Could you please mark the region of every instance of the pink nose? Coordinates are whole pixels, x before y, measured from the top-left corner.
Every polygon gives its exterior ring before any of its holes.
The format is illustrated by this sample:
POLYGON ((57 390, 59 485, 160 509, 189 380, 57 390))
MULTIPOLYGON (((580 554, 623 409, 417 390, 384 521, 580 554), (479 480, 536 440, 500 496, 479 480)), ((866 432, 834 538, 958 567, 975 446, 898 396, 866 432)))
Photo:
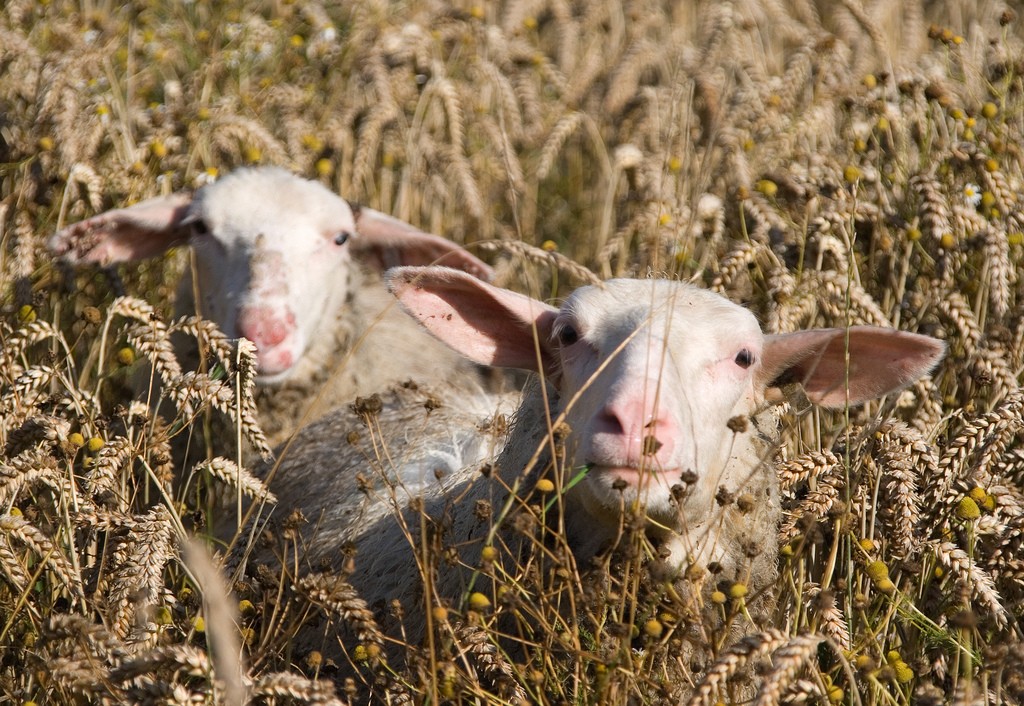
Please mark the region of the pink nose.
POLYGON ((656 465, 671 457, 677 429, 663 401, 655 411, 652 400, 644 400, 641 396, 627 395, 608 402, 597 414, 591 426, 592 433, 600 439, 599 447, 624 465, 636 467, 656 465))
POLYGON ((240 309, 238 315, 238 330, 241 335, 253 341, 259 350, 271 348, 283 342, 295 329, 295 318, 293 313, 285 308, 284 312, 265 306, 253 306, 240 309))

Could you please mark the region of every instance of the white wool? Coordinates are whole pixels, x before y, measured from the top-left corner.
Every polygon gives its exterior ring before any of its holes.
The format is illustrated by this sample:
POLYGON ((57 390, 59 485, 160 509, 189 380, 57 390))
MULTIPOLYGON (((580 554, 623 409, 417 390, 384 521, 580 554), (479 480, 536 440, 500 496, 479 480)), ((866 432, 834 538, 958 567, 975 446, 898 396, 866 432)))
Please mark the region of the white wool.
MULTIPOLYGON (((442 268, 400 268, 389 273, 389 285, 406 309, 437 336, 473 358, 544 369, 547 380, 533 379, 520 401, 509 431, 493 417, 510 399, 451 391, 393 390, 368 423, 353 409, 337 410, 299 435, 271 482, 282 513, 299 507, 311 522, 302 532, 307 567, 352 565, 348 579, 370 606, 381 608, 397 600, 405 610, 400 633, 413 644, 424 635, 428 607, 423 586, 429 580, 434 601, 457 608, 475 579, 483 546, 510 547, 496 560, 513 573, 521 536, 500 509, 520 506, 509 493, 525 499, 541 475, 566 490, 561 500, 566 542, 581 569, 622 536, 625 524, 642 527, 660 548, 665 570, 686 576, 707 592, 722 583, 745 582, 751 593, 750 612, 767 611, 776 574, 776 534, 781 511, 777 479, 770 459, 777 436, 777 414, 765 400, 765 390, 795 374, 812 400, 833 408, 896 391, 927 372, 945 350, 936 339, 877 328, 823 329, 766 337, 750 312, 716 294, 686 284, 664 280, 615 280, 578 290, 558 309, 442 268), (424 573, 424 545, 437 562, 424 573), (624 516, 623 508, 637 508, 639 524, 624 516), (344 558, 337 549, 348 544, 355 552, 344 558), (553 447, 562 461, 551 463, 553 447)), ((399 634, 389 610, 375 611, 386 633, 399 634)))
MULTIPOLYGON (((444 380, 473 389, 481 381, 474 367, 437 342, 401 312, 381 284, 379 270, 392 262, 421 262, 443 257, 484 276, 490 268, 453 244, 368 208, 355 207, 317 182, 302 179, 280 168, 261 167, 237 170, 191 194, 179 193, 110 211, 65 228, 51 239, 50 247, 72 262, 116 263, 152 257, 175 245, 188 244, 192 251, 174 303, 177 315, 199 314, 217 324, 228 338, 247 337, 257 346, 257 400, 261 422, 272 445, 281 442, 302 425, 336 405, 401 381, 427 382, 444 380)), ((194 343, 178 335, 175 346, 186 368, 198 368, 194 343)), ((227 432, 214 436, 235 437, 227 432)))

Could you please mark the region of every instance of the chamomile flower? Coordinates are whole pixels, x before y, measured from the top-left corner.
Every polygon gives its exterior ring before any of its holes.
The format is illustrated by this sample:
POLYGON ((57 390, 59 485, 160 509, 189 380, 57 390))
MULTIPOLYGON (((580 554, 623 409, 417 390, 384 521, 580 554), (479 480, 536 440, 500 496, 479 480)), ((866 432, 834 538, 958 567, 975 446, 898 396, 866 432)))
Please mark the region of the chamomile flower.
POLYGON ((982 192, 978 185, 971 183, 967 183, 963 189, 963 195, 966 202, 972 206, 976 206, 982 201, 982 192))

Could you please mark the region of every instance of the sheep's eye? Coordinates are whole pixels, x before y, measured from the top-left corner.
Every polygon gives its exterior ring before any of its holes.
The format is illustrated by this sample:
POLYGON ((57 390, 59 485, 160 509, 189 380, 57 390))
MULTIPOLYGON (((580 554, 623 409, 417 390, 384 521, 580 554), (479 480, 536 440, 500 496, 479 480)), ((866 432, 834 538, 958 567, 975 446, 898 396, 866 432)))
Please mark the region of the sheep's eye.
POLYGON ((196 219, 191 222, 191 226, 194 234, 201 236, 208 235, 210 231, 209 227, 203 219, 196 219))
POLYGON ((334 243, 339 246, 344 245, 348 241, 351 236, 351 232, 344 230, 337 233, 334 238, 334 243))
POLYGON ((556 336, 560 345, 564 347, 570 346, 577 342, 579 338, 579 335, 576 329, 570 325, 563 325, 558 329, 556 336))
POLYGON ((743 349, 735 356, 734 362, 740 367, 745 369, 750 367, 754 362, 754 355, 747 349, 743 349))

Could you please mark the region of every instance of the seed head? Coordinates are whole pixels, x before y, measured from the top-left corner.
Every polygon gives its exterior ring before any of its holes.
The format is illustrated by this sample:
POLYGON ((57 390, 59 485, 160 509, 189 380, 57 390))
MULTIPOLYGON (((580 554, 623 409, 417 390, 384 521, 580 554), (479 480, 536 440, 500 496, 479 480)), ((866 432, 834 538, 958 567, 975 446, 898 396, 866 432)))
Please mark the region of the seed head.
POLYGON ((974 499, 969 496, 965 496, 959 502, 956 509, 956 515, 961 519, 967 521, 975 520, 979 518, 981 514, 980 509, 974 499))
POLYGON ((747 585, 741 582, 735 582, 729 589, 729 597, 735 600, 743 599, 748 593, 748 589, 747 585))
POLYGON ((774 181, 767 179, 763 179, 755 182, 755 189, 766 197, 771 198, 777 195, 778 187, 774 181))
POLYGON ((887 566, 882 560, 876 560, 869 563, 866 567, 866 572, 872 582, 876 583, 889 578, 889 575, 887 566))
POLYGON ((656 619, 650 619, 645 623, 644 632, 650 637, 654 639, 660 638, 663 633, 664 627, 660 621, 656 619))
POLYGON ((469 597, 469 607, 473 610, 480 612, 487 610, 491 605, 490 601, 487 596, 479 592, 474 592, 469 597))

